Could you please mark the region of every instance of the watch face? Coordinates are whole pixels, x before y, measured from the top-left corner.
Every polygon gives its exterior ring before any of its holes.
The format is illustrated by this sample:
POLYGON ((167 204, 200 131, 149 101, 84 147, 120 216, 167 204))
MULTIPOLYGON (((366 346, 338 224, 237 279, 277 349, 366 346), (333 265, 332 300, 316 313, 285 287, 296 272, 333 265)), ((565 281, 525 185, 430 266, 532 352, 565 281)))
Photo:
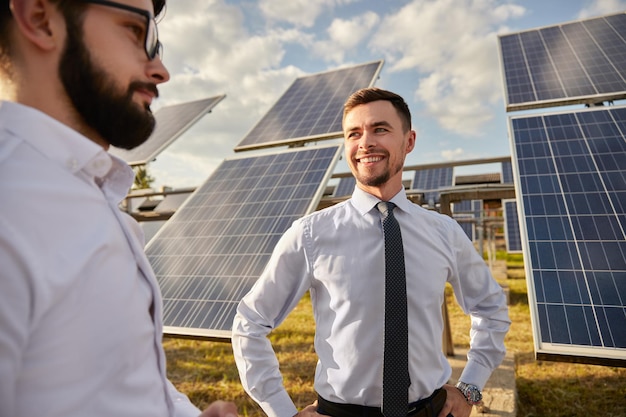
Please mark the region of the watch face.
POLYGON ((468 400, 475 403, 479 402, 482 398, 481 392, 479 391, 477 387, 472 386, 468 386, 468 400))
POLYGON ((482 395, 478 387, 474 385, 464 383, 460 383, 456 386, 462 393, 466 399, 470 404, 475 405, 479 403, 482 399, 482 395))

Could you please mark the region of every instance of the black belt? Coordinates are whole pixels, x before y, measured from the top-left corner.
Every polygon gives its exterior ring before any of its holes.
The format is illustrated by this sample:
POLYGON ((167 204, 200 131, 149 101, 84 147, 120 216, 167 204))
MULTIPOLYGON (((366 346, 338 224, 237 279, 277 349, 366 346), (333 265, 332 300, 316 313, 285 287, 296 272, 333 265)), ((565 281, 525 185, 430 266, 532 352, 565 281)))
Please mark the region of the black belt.
MULTIPOLYGON (((351 404, 344 404, 331 402, 318 395, 318 413, 335 417, 384 417, 379 407, 373 407, 351 404)), ((434 391, 434 393, 429 397, 410 404, 409 403, 407 416, 414 417, 437 417, 444 405, 447 397, 445 389, 440 388, 434 391)))

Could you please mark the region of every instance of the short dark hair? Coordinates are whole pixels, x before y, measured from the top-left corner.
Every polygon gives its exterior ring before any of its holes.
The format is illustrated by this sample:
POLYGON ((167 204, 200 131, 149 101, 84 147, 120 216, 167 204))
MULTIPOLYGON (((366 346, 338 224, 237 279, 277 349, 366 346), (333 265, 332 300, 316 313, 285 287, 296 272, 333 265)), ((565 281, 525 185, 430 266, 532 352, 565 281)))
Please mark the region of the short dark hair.
MULTIPOLYGON (((4 75, 9 75, 11 70, 10 65, 10 56, 11 52, 10 48, 9 31, 10 23, 12 19, 12 14, 9 7, 10 0, 0 0, 0 76, 4 75)), ((82 19, 82 14, 87 4, 81 0, 50 0, 55 3, 66 19, 73 19, 78 22, 82 19)), ((166 4, 166 0, 152 0, 155 16, 159 16, 165 8, 166 4)))
POLYGON ((407 132, 411 129, 411 116, 409 108, 404 99, 399 95, 389 91, 374 87, 360 89, 354 93, 345 101, 343 109, 343 120, 349 112, 357 106, 380 100, 388 101, 393 105, 401 119, 404 131, 407 132))

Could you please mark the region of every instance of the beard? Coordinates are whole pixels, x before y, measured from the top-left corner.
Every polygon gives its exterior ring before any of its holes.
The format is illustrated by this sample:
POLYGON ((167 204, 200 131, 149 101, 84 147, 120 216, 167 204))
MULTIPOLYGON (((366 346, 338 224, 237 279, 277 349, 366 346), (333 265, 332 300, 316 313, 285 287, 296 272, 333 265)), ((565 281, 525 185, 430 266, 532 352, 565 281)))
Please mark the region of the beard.
POLYGON ((158 97, 158 92, 154 84, 135 81, 130 83, 127 91, 121 91, 111 76, 105 71, 94 63, 88 50, 83 41, 82 27, 72 19, 66 19, 67 25, 67 39, 59 66, 59 75, 68 96, 74 107, 87 126, 91 127, 107 142, 113 146, 125 149, 133 149, 146 141, 153 131, 156 123, 153 115, 148 105, 144 106, 139 105, 132 100, 133 93, 138 89, 144 89, 152 92, 158 97))

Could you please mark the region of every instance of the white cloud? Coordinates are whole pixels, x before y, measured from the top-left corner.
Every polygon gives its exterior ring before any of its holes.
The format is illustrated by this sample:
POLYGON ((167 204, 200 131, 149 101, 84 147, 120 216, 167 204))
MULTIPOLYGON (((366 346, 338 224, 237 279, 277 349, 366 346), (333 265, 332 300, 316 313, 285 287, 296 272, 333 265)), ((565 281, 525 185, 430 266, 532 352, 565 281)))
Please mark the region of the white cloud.
POLYGON ((445 150, 441 151, 441 157, 445 160, 450 161, 455 160, 466 159, 464 150, 460 148, 456 148, 456 149, 445 150))
POLYGON ((258 6, 265 18, 275 21, 283 21, 299 27, 309 28, 313 26, 320 15, 326 11, 331 11, 336 6, 353 2, 355 0, 260 0, 258 6))
POLYGON ((372 29, 379 23, 380 19, 376 13, 369 11, 351 20, 338 19, 334 19, 327 30, 328 36, 328 40, 319 41, 314 44, 313 50, 316 55, 328 62, 342 63, 346 54, 354 50, 370 33, 372 29))
POLYGON ((420 78, 414 97, 424 103, 428 115, 434 117, 444 129, 466 136, 477 136, 481 134, 482 128, 493 116, 493 106, 501 101, 502 91, 501 72, 498 58, 496 33, 507 20, 522 16, 525 10, 517 5, 491 0, 470 1, 466 0, 414 0, 395 13, 384 18, 379 29, 370 42, 372 49, 384 54, 391 67, 389 71, 412 71, 420 78))
POLYGON ((583 8, 579 13, 578 18, 585 18, 620 12, 624 12, 626 9, 626 1, 622 0, 597 0, 588 2, 588 5, 583 8))

